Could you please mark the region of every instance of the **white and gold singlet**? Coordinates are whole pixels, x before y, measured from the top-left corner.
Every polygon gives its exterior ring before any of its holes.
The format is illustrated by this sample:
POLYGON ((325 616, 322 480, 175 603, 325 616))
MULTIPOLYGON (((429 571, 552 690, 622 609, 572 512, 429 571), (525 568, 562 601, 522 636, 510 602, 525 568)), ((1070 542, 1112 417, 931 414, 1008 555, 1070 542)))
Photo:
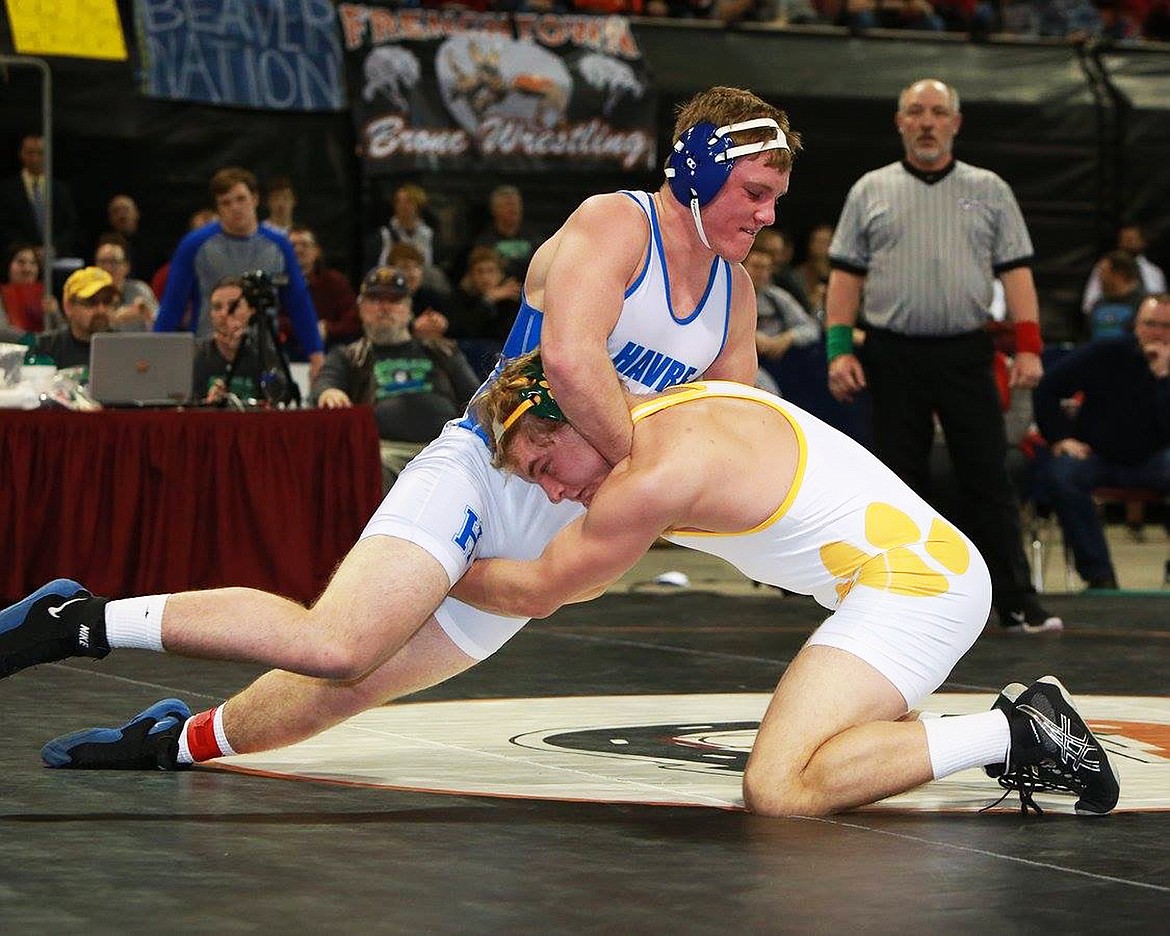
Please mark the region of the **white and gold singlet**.
POLYGON ((670 542, 719 556, 756 581, 812 596, 824 607, 835 610, 854 589, 876 589, 892 595, 929 598, 964 589, 964 578, 973 564, 981 570, 983 563, 971 542, 867 450, 853 440, 783 399, 755 388, 724 381, 690 383, 633 408, 632 417, 635 423, 667 408, 718 397, 755 401, 775 411, 793 427, 799 447, 798 465, 790 491, 778 497, 773 513, 756 527, 732 534, 672 530, 663 536, 670 542))

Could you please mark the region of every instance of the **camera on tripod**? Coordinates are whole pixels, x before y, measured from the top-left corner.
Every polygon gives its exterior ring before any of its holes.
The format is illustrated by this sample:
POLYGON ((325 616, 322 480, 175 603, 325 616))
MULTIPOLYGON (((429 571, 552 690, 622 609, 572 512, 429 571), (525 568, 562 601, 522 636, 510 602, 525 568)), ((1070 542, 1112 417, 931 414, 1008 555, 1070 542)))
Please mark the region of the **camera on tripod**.
POLYGON ((242 297, 255 312, 269 314, 278 304, 277 290, 272 278, 268 273, 262 270, 254 270, 243 273, 240 277, 242 297))
MULTIPOLYGON (((279 299, 276 279, 265 271, 257 269, 240 274, 241 296, 254 311, 249 330, 248 340, 252 343, 258 362, 260 371, 257 381, 257 398, 271 404, 286 404, 299 406, 301 402, 299 389, 292 377, 287 357, 280 343, 276 322, 279 299)), ((287 280, 281 276, 282 286, 287 280)))

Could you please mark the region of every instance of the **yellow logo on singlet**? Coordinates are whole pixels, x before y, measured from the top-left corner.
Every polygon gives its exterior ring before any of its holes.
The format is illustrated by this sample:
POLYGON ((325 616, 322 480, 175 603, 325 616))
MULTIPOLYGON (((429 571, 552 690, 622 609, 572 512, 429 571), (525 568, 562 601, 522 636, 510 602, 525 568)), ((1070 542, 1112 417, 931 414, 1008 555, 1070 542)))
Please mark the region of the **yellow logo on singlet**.
POLYGON ((969 548, 956 529, 940 518, 935 517, 925 538, 912 518, 894 506, 878 502, 867 507, 865 518, 865 535, 868 547, 876 547, 877 553, 870 553, 850 543, 835 541, 823 546, 820 551, 822 561, 829 573, 839 580, 834 588, 842 600, 854 586, 859 584, 903 595, 929 597, 946 593, 950 584, 943 573, 930 567, 914 547, 923 552, 945 570, 957 575, 964 573, 970 564, 969 548))

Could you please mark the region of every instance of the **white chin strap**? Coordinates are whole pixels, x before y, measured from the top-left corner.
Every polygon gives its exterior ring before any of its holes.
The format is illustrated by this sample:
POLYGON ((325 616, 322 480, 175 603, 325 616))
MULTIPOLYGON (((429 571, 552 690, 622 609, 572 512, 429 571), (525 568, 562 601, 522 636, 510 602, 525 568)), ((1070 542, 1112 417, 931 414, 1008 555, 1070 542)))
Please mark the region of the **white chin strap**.
POLYGON ((705 234, 701 218, 700 207, 698 198, 691 198, 690 205, 691 212, 699 238, 705 248, 709 250, 712 249, 705 234))
MULTIPOLYGON (((730 147, 727 151, 714 155, 714 162, 719 163, 775 149, 789 149, 785 135, 775 120, 771 118, 757 118, 723 126, 714 131, 714 138, 721 138, 730 133, 753 129, 770 129, 775 132, 773 137, 755 142, 730 147)), ((702 222, 698 197, 693 197, 690 201, 690 207, 700 241, 706 249, 711 250, 702 222)), ((667 169, 668 178, 673 175, 673 170, 667 169)))

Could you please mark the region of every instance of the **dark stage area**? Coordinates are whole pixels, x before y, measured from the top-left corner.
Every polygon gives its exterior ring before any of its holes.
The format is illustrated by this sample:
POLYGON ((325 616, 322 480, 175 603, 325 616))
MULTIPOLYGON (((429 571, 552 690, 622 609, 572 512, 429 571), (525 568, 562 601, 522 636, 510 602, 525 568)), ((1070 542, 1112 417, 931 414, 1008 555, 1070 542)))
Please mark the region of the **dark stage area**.
MULTIPOLYGON (((0 751, 0 925, 5 933, 388 933, 417 934, 1058 933, 1163 933, 1170 897, 1170 793, 1162 788, 1163 811, 1125 811, 1097 820, 1057 814, 1021 817, 1014 795, 990 812, 859 811, 826 819, 763 819, 732 809, 441 794, 267 777, 210 768, 177 773, 94 773, 47 770, 39 762, 40 745, 57 734, 91 725, 120 723, 159 698, 179 696, 197 710, 222 700, 256 674, 254 669, 121 650, 102 663, 74 662, 39 667, 0 682, 8 738, 0 751)), ((531 624, 495 657, 411 701, 768 692, 823 613, 812 601, 762 590, 749 597, 699 592, 611 595, 531 624)), ((993 695, 1007 682, 1057 673, 1075 696, 1165 696, 1170 674, 1170 598, 1120 593, 1113 597, 1051 596, 1046 603, 1067 622, 1064 634, 1012 638, 990 630, 960 663, 940 692, 993 695)), ((1170 727, 1148 753, 1170 773, 1170 727)), ((1001 792, 987 780, 986 804, 1001 792)), ((435 723, 436 738, 451 726, 435 723)))

